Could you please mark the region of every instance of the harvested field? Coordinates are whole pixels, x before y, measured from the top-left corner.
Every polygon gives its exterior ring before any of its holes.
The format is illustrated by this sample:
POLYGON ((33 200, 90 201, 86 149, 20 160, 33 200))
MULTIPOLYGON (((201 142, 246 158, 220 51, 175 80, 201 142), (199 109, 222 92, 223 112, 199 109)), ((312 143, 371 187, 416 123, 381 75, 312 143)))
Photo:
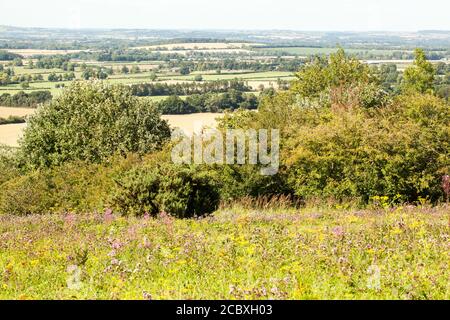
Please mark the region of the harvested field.
POLYGON ((0 125, 0 145, 3 144, 9 146, 14 146, 12 147, 18 146, 18 141, 19 139, 22 135, 23 130, 26 126, 25 122, 20 124, 14 124, 0 125))
POLYGON ((19 116, 21 117, 30 115, 34 113, 36 109, 30 108, 24 108, 8 107, 4 107, 0 106, 0 117, 2 118, 6 118, 10 116, 19 116))
MULTIPOLYGON (((195 132, 199 132, 204 127, 216 127, 216 118, 224 115, 220 113, 194 113, 196 114, 174 115, 163 115, 162 118, 167 120, 173 129, 174 127, 180 128, 186 135, 191 135, 195 132)), ((4 144, 10 146, 17 146, 23 130, 26 126, 26 124, 9 124, 7 125, 0 125, 0 144, 4 144)), ((21 113, 26 113, 28 109, 30 115, 34 109, 16 108, 8 108, 0 107, 1 114, 6 114, 7 110, 3 111, 3 109, 11 109, 10 114, 18 115, 21 113)))

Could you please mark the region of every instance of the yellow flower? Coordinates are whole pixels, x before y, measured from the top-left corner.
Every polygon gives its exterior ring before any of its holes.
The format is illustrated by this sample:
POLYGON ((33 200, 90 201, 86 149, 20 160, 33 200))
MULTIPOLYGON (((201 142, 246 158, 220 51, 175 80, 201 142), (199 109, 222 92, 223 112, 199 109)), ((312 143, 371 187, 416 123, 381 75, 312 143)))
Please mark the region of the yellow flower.
POLYGON ((423 225, 423 222, 421 221, 414 221, 408 226, 412 229, 415 229, 423 225))
POLYGON ((252 246, 251 246, 246 249, 246 250, 249 255, 251 255, 255 252, 255 248, 252 246))

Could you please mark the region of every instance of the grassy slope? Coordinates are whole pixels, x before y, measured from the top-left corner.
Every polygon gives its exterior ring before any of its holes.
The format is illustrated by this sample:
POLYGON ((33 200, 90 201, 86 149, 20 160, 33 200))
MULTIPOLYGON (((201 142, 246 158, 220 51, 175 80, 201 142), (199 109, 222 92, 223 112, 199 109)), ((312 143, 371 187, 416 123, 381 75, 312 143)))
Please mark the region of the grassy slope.
POLYGON ((116 217, 112 219, 101 215, 59 216, 34 216, 22 217, 0 216, 0 299, 11 298, 32 299, 86 298, 103 299, 115 298, 128 299, 142 299, 146 291, 153 299, 188 298, 322 299, 326 298, 361 299, 369 298, 420 299, 450 298, 448 271, 450 259, 448 208, 405 208, 386 211, 360 211, 356 212, 313 210, 284 210, 259 212, 240 209, 221 210, 212 217, 201 220, 144 219, 116 217), (77 270, 81 270, 80 282, 76 282, 77 270))

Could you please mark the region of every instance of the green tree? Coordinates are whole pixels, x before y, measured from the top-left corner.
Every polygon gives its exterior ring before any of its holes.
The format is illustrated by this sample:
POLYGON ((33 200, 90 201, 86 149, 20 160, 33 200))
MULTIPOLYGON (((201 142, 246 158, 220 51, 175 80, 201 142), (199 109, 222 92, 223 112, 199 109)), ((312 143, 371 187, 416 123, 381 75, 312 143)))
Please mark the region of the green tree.
POLYGON ((184 66, 180 68, 180 74, 182 75, 186 75, 190 74, 190 68, 188 66, 184 66))
POLYGON ((125 64, 121 69, 121 72, 124 74, 128 74, 130 70, 129 69, 125 64))
POLYGON ((20 148, 24 161, 32 167, 39 167, 57 165, 74 160, 86 160, 92 162, 100 162, 114 154, 124 155, 130 152, 142 154, 159 149, 170 136, 170 129, 166 121, 162 120, 159 113, 154 106, 145 101, 132 96, 129 88, 122 86, 109 86, 102 83, 80 82, 74 82, 69 88, 65 89, 62 95, 40 108, 36 114, 29 119, 20 148))
POLYGON ((360 62, 357 58, 347 56, 342 48, 330 55, 329 59, 321 57, 315 57, 311 63, 305 65, 296 75, 297 79, 292 84, 290 93, 300 97, 299 102, 302 106, 310 107, 312 106, 317 107, 330 106, 344 108, 359 106, 364 103, 364 96, 367 96, 367 88, 371 85, 373 90, 377 91, 382 89, 378 87, 378 81, 376 77, 367 65, 360 62))
POLYGON ((131 68, 130 73, 135 74, 140 73, 141 71, 138 65, 133 65, 131 68))
POLYGON ((23 61, 21 60, 23 59, 18 58, 14 59, 13 64, 15 66, 23 66, 23 61))
POLYGON ((436 71, 432 64, 427 60, 424 51, 421 49, 415 49, 415 60, 413 65, 405 69, 403 77, 402 86, 402 90, 406 92, 415 92, 424 93, 429 92, 429 93, 433 92, 434 83, 435 75, 436 71))
POLYGON ((152 72, 150 75, 150 80, 152 81, 156 81, 158 77, 157 76, 155 72, 152 72))

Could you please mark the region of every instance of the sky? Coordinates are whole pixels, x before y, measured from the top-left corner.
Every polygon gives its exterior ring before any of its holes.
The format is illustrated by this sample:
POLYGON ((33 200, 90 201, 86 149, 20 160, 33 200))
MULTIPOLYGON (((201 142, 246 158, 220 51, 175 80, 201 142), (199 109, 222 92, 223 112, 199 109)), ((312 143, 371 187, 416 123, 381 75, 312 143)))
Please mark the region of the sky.
POLYGON ((160 29, 243 29, 251 30, 262 29, 274 29, 312 31, 406 31, 431 30, 450 30, 450 0, 307 0, 157 0, 28 0, 14 1, 0 0, 0 25, 32 27, 95 28, 137 28, 160 29))

